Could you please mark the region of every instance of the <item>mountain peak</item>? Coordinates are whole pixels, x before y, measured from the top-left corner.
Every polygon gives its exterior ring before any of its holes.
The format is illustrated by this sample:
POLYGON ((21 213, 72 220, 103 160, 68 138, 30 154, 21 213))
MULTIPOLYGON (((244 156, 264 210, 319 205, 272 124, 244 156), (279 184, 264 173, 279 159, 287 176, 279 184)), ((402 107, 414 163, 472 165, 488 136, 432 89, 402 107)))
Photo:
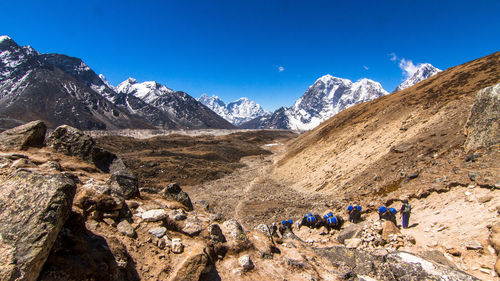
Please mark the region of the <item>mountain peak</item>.
POLYGON ((414 85, 438 73, 443 71, 433 66, 429 63, 422 63, 417 65, 417 70, 410 76, 401 84, 393 91, 396 92, 405 89, 414 85))
POLYGON ((4 41, 12 41, 12 40, 9 36, 5 35, 1 35, 0 38, 0 43, 4 41))
POLYGON ((313 85, 318 83, 329 84, 347 84, 351 83, 351 81, 347 79, 336 77, 329 74, 327 74, 317 79, 313 85))
POLYGON ((125 81, 128 82, 130 84, 136 84, 137 82, 138 81, 134 78, 130 77, 125 81))
POLYGON ((249 120, 265 115, 270 113, 266 111, 258 104, 245 97, 239 98, 238 100, 231 102, 226 105, 220 98, 214 95, 210 97, 203 93, 198 100, 203 104, 228 121, 237 126, 249 120))

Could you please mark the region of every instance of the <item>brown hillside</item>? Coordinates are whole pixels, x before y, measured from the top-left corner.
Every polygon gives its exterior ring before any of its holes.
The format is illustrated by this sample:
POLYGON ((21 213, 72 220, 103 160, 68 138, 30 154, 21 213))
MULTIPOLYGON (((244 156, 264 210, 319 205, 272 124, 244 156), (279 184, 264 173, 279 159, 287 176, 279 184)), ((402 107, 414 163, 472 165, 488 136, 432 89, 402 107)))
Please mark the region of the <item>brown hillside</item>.
POLYGON ((336 115, 313 130, 304 134, 291 143, 286 153, 278 160, 275 177, 301 191, 316 191, 328 194, 335 194, 337 199, 357 200, 367 195, 375 195, 370 197, 370 201, 377 200, 377 195, 384 199, 389 193, 392 199, 402 195, 414 195, 427 189, 438 188, 455 184, 469 185, 468 172, 474 170, 481 174, 481 184, 492 185, 499 180, 498 147, 483 154, 480 160, 474 164, 465 161, 465 153, 462 147, 466 138, 464 128, 471 110, 476 92, 481 89, 500 82, 500 51, 490 55, 446 70, 414 86, 375 100, 354 106, 336 115))

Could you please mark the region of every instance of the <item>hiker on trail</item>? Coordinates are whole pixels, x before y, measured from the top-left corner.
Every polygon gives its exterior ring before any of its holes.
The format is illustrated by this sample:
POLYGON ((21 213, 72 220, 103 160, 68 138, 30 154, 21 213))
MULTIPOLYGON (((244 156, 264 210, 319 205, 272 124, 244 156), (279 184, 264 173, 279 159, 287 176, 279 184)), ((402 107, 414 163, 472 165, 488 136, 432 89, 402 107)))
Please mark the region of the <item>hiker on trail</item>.
POLYGON ((299 221, 298 228, 299 230, 302 226, 306 226, 310 228, 318 228, 321 226, 322 222, 322 220, 320 216, 318 215, 314 215, 311 213, 307 213, 302 219, 300 223, 299 221))
POLYGON ((386 214, 387 212, 387 208, 384 206, 380 206, 378 210, 379 217, 380 221, 381 219, 385 219, 386 214))
POLYGON ((404 228, 408 228, 410 215, 411 211, 411 207, 407 199, 405 199, 401 202, 403 203, 401 208, 400 210, 402 218, 402 227, 404 228))
POLYGON ((293 220, 289 219, 291 220, 283 220, 282 223, 279 228, 279 231, 282 237, 285 232, 285 231, 289 230, 289 231, 293 232, 292 230, 293 220))
POLYGON ((391 207, 391 209, 390 207, 387 213, 388 213, 387 217, 388 215, 388 220, 392 222, 397 226, 397 222, 396 217, 397 211, 396 209, 391 207))
POLYGON ((354 222, 352 223, 357 223, 361 221, 361 210, 362 210, 361 206, 357 205, 351 205, 347 208, 349 216, 349 221, 354 222))
POLYGON ((276 223, 273 222, 269 227, 270 232, 270 236, 273 237, 278 237, 278 236, 277 232, 278 228, 276 224, 276 223))
POLYGON ((327 213, 329 214, 324 215, 324 225, 329 233, 332 230, 330 229, 340 230, 341 227, 344 222, 344 219, 340 216, 335 216, 331 213, 327 213))

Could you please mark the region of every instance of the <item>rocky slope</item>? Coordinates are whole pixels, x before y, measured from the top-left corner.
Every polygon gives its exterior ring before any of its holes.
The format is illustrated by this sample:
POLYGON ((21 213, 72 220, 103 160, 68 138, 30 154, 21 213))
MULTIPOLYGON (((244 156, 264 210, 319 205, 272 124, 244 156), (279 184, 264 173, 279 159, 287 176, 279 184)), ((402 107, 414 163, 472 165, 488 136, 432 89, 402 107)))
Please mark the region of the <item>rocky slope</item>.
POLYGON ((419 83, 424 80, 442 71, 428 63, 424 63, 422 64, 418 64, 417 66, 417 70, 395 89, 394 92, 396 92, 407 88, 419 83))
MULTIPOLYGON (((278 163, 277 176, 301 190, 311 190, 340 195, 345 198, 357 195, 383 196, 401 190, 408 192, 413 190, 446 184, 446 182, 435 182, 445 170, 447 174, 452 170, 461 172, 452 172, 446 181, 468 184, 469 180, 465 171, 470 171, 463 146, 468 136, 464 132, 478 90, 500 82, 500 52, 451 68, 405 90, 350 108, 335 116, 314 130, 304 134, 293 143, 278 163)), ((488 174, 495 175, 498 168, 485 163, 495 158, 497 149, 493 149, 491 153, 484 153, 481 159, 484 163, 484 178, 480 184, 493 186, 499 179, 488 174)), ((495 129, 498 116, 486 122, 491 133, 484 133, 491 136, 499 136, 495 129)), ((495 116, 498 110, 496 106, 490 104, 491 116, 495 116)))
POLYGON ((380 243, 395 246, 401 238, 395 234, 388 235, 389 228, 370 221, 362 225, 347 224, 344 230, 320 235, 327 241, 323 248, 315 246, 316 242, 305 241, 300 237, 305 229, 298 231, 294 227, 278 234, 270 230, 268 225, 260 224, 255 229, 243 227, 236 220, 222 217, 203 201, 192 202, 188 194, 175 184, 170 184, 159 190, 138 192, 141 188, 119 157, 96 146, 93 139, 68 126, 60 126, 45 140, 39 137, 46 126, 37 122, 0 134, 0 140, 7 138, 12 145, 2 147, 0 158, 0 210, 2 214, 0 264, 2 280, 277 280, 368 280, 372 278, 385 280, 420 279, 478 280, 472 276, 441 263, 408 253, 380 249, 376 252, 354 249, 351 244, 359 239, 351 229, 380 231, 385 240, 380 243), (15 139, 26 145, 15 144, 15 139))
POLYGON ((309 87, 302 97, 298 99, 292 107, 288 108, 280 108, 271 115, 266 117, 259 117, 243 124, 239 127, 246 128, 258 128, 289 129, 303 131, 310 130, 334 115, 356 104, 368 101, 388 94, 379 83, 368 79, 362 79, 354 83, 347 79, 338 78, 330 75, 325 75, 317 80, 314 84, 309 87))
POLYGON ((258 117, 271 114, 267 111, 266 111, 258 104, 244 97, 232 102, 226 104, 218 97, 214 95, 210 97, 204 94, 197 100, 208 107, 215 112, 220 116, 227 120, 236 126, 238 126, 245 122, 249 121, 258 117))
POLYGON ((0 44, 0 127, 8 128, 31 120, 44 119, 51 129, 63 124, 68 124, 77 128, 90 130, 95 129, 155 128, 170 129, 215 128, 235 128, 231 124, 183 92, 175 92, 154 82, 146 82, 135 86, 143 86, 143 91, 138 91, 137 87, 119 88, 122 92, 117 92, 107 81, 98 75, 80 59, 60 54, 41 54, 29 46, 25 47, 18 46, 11 38, 3 35, 0 44))

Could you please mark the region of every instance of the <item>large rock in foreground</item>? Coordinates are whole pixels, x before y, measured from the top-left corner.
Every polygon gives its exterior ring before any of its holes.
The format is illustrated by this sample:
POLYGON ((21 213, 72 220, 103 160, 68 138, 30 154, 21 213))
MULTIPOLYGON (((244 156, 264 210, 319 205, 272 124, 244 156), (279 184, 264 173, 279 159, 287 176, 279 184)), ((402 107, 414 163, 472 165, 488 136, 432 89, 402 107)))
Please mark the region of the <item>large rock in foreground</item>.
POLYGON ((6 281, 17 280, 36 280, 47 258, 59 232, 69 215, 71 210, 72 202, 76 188, 73 180, 61 174, 43 175, 21 170, 17 170, 0 185, 0 280, 6 281))
POLYGON ((77 129, 67 125, 63 125, 56 128, 50 135, 47 139, 47 145, 62 153, 66 155, 79 157, 85 160, 90 160, 92 150, 95 146, 95 142, 90 136, 86 135, 81 131, 77 129))
POLYGON ((416 255, 405 252, 393 252, 389 254, 377 255, 365 251, 354 249, 348 249, 343 246, 334 246, 330 248, 314 249, 320 256, 324 257, 334 264, 342 263, 347 266, 354 275, 361 276, 372 276, 377 280, 448 280, 475 281, 480 279, 458 270, 426 260, 416 255))
POLYGON ((482 147, 488 147, 500 143, 500 83, 493 86, 482 89, 477 94, 474 103, 467 125, 467 138, 465 145, 466 150, 469 151, 482 147))
POLYGON ((43 146, 46 131, 47 127, 42 121, 34 121, 5 131, 0 134, 0 150, 24 150, 30 147, 39 147, 43 146))

